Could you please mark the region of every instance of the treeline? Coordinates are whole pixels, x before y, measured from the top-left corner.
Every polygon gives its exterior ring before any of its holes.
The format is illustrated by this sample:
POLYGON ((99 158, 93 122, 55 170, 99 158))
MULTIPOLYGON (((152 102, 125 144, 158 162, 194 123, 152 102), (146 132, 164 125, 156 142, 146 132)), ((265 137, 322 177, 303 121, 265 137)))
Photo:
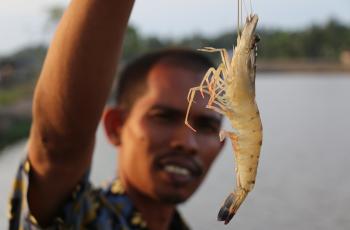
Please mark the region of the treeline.
POLYGON ((31 99, 36 79, 39 74, 46 51, 46 47, 42 46, 36 47, 29 47, 21 50, 9 56, 0 59, 0 150, 8 145, 28 136, 31 122, 31 99))
MULTIPOLYGON (((345 50, 350 50, 350 27, 331 18, 325 25, 314 25, 305 29, 294 31, 289 31, 278 29, 261 29, 256 32, 260 35, 261 39, 258 45, 259 47, 259 58, 266 59, 318 59, 334 61, 339 59, 341 52, 345 50)), ((129 59, 141 53, 162 48, 172 46, 179 46, 188 47, 196 49, 206 46, 221 48, 231 49, 236 40, 237 34, 231 32, 223 33, 215 37, 207 37, 200 35, 194 35, 190 37, 179 40, 161 39, 153 36, 147 37, 142 36, 135 27, 131 26, 128 30, 125 42, 123 57, 129 59)))
MULTIPOLYGON (((0 149, 12 142, 28 135, 30 124, 30 107, 23 107, 23 99, 30 100, 36 80, 39 74, 48 47, 40 44, 36 46, 26 47, 11 55, 0 57, 0 149)), ((303 59, 329 61, 337 62, 342 51, 346 50, 350 50, 350 27, 335 20, 331 20, 324 25, 315 25, 305 29, 297 31, 288 31, 277 29, 262 29, 258 31, 261 39, 258 45, 259 49, 259 59, 269 60, 284 59, 303 59)), ((178 40, 168 39, 163 39, 153 36, 144 36, 138 31, 136 27, 130 26, 125 37, 122 59, 126 61, 139 55, 146 52, 172 46, 178 46, 196 49, 208 46, 219 48, 231 49, 236 40, 236 36, 233 32, 223 33, 215 37, 207 37, 200 35, 194 35, 190 37, 178 40)), ((53 22, 56 22, 59 16, 61 11, 55 11, 53 22)), ((212 58, 219 58, 219 55, 208 55, 212 58)))
POLYGON ((315 25, 305 30, 289 32, 291 31, 273 30, 262 30, 261 33, 263 36, 260 49, 261 49, 261 57, 269 59, 281 58, 290 59, 301 58, 314 59, 335 60, 339 59, 341 52, 345 50, 350 50, 350 27, 340 23, 333 19, 323 26, 315 25))

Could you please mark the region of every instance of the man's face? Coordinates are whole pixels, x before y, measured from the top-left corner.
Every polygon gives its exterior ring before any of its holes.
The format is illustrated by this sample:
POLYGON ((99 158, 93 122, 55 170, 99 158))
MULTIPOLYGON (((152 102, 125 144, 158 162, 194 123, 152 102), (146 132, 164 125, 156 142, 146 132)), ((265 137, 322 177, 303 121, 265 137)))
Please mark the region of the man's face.
POLYGON ((213 111, 205 108, 207 99, 203 99, 200 95, 196 96, 190 112, 189 122, 198 132, 194 132, 184 124, 184 120, 188 104, 186 99, 190 88, 199 85, 203 73, 159 63, 150 70, 147 82, 148 87, 145 93, 139 97, 127 115, 120 132, 119 159, 119 176, 128 188, 160 201, 171 203, 178 203, 184 201, 197 189, 222 147, 218 135, 221 123, 221 117, 213 111))

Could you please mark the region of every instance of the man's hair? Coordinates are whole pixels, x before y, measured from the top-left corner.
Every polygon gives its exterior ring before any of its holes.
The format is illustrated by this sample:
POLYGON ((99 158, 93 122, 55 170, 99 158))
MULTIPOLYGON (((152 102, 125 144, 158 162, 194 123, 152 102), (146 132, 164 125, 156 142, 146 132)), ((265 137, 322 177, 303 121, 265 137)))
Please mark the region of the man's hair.
POLYGON ((205 72, 209 68, 213 66, 213 64, 211 60, 199 52, 190 49, 174 48, 169 49, 165 49, 150 53, 145 54, 128 63, 121 71, 117 79, 115 89, 115 101, 117 105, 124 109, 129 110, 137 99, 145 93, 147 89, 147 78, 150 71, 155 65, 162 61, 163 61, 172 66, 184 68, 196 72, 205 72))

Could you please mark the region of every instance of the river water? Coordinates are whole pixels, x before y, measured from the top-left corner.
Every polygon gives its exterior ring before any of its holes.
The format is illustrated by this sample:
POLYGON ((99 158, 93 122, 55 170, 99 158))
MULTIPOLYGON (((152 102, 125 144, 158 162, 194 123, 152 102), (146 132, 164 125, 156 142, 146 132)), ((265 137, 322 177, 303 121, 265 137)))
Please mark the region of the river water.
MULTIPOLYGON (((233 165, 233 158, 230 145, 227 145, 213 166, 209 175, 204 183, 195 195, 185 204, 180 207, 184 215, 193 229, 207 230, 218 229, 229 229, 252 230, 263 229, 280 230, 308 230, 312 229, 325 230, 334 229, 341 230, 350 229, 350 156, 350 74, 281 74, 259 74, 257 81, 257 97, 264 128, 264 138, 255 189, 249 195, 230 224, 226 226, 216 221, 216 217, 219 207, 226 196, 233 188, 234 184, 233 165)), ((24 148, 23 142, 4 151, 0 158, 0 229, 5 229, 6 223, 6 209, 9 186, 24 148)), ((96 184, 113 177, 115 157, 114 149, 106 143, 102 129, 99 129, 92 179, 96 184)))

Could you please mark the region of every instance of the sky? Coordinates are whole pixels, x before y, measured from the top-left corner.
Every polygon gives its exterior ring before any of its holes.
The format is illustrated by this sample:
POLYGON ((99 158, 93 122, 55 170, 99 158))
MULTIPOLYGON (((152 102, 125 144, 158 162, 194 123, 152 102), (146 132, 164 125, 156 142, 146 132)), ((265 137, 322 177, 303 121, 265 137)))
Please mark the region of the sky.
MULTIPOLYGON (((236 29, 236 0, 136 0, 130 21, 143 35, 153 35, 162 38, 180 38, 196 34, 201 34, 209 36, 214 36, 218 34, 236 29)), ((0 56, 13 52, 29 44, 35 44, 45 40, 49 41, 52 35, 52 31, 48 30, 46 24, 47 12, 48 7, 56 5, 67 6, 70 0, 0 0, 0 56)), ((313 24, 323 24, 331 18, 334 18, 350 26, 350 0, 334 0, 330 1, 320 0, 251 0, 254 12, 258 14, 260 19, 258 27, 271 28, 296 29, 304 28, 313 24)), ((245 0, 247 3, 247 9, 250 9, 249 0, 245 0)))

